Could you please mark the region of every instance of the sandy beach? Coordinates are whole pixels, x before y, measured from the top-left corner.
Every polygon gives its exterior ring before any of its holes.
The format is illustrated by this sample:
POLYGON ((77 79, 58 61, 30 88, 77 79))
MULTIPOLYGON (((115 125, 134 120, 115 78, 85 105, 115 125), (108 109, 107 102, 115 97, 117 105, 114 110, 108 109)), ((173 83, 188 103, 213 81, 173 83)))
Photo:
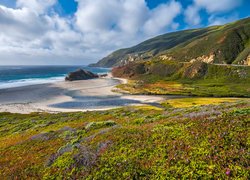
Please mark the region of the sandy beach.
POLYGON ((117 85, 121 83, 126 83, 126 79, 118 79, 108 76, 107 78, 103 78, 88 80, 69 82, 58 82, 47 84, 34 85, 12 88, 4 89, 0 89, 0 112, 24 113, 39 112, 52 112, 50 113, 63 112, 87 111, 96 110, 105 110, 124 106, 131 105, 154 104, 164 99, 158 96, 146 96, 128 95, 112 92, 112 89, 117 85))

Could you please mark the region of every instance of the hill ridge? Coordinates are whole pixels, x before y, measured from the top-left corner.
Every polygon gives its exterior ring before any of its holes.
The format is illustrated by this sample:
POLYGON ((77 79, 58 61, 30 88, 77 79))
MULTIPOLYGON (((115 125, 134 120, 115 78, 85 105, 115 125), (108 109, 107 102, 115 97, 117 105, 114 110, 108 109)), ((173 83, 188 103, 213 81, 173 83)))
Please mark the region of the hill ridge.
POLYGON ((181 62, 190 62, 198 60, 208 63, 231 64, 250 65, 250 17, 223 25, 217 26, 211 26, 206 28, 192 29, 173 32, 157 36, 151 39, 149 39, 130 48, 124 48, 116 51, 105 57, 95 64, 89 66, 110 67, 120 66, 128 64, 130 62, 151 60, 151 58, 156 57, 166 60, 173 60, 181 62))

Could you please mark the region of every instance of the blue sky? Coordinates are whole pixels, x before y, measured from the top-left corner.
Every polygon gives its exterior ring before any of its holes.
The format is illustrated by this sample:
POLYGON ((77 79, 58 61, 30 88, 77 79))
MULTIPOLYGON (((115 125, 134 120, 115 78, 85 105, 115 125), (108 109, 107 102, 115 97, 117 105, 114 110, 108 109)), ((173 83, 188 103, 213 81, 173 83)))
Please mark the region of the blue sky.
MULTIPOLYGON (((229 23, 231 20, 235 20, 247 17, 250 15, 249 13, 250 1, 248 0, 241 0, 242 2, 232 10, 216 14, 222 18, 224 17, 226 18, 225 23, 228 21, 229 23)), ((60 12, 62 16, 67 15, 72 15, 76 12, 78 3, 74 0, 59 0, 59 5, 62 11, 60 12)), ((210 14, 205 11, 204 9, 200 11, 202 22, 197 26, 202 27, 204 27, 209 25, 209 21, 208 21, 210 14)), ((151 9, 155 8, 159 5, 168 1, 166 0, 146 0, 147 6, 151 9)), ((179 30, 189 28, 184 19, 186 18, 182 15, 181 15, 176 18, 180 25, 178 29, 179 30)), ((182 6, 184 9, 191 5, 194 2, 191 0, 179 0, 180 3, 181 1, 182 6)), ((239 1, 237 0, 236 0, 234 1, 239 1)))
POLYGON ((88 64, 94 62, 107 55, 111 52, 120 48, 129 47, 147 39, 164 33, 192 28, 198 28, 213 25, 218 25, 244 18, 249 16, 250 0, 104 0, 0 0, 0 65, 35 64, 88 64))

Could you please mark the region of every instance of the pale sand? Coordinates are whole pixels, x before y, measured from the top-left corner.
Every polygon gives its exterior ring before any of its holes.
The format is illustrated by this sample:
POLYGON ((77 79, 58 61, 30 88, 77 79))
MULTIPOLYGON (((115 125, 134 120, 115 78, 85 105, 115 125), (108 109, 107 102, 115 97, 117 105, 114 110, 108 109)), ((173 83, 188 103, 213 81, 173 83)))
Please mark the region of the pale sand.
POLYGON ((68 82, 58 82, 49 84, 45 84, 28 86, 14 88, 4 89, 0 89, 0 112, 24 113, 39 112, 49 112, 53 113, 60 112, 72 112, 81 111, 100 110, 104 110, 130 105, 156 104, 164 99, 158 96, 144 96, 126 95, 115 92, 111 92, 114 86, 120 83, 126 83, 128 80, 122 79, 113 78, 109 76, 106 78, 101 78, 97 79, 80 81, 68 82))

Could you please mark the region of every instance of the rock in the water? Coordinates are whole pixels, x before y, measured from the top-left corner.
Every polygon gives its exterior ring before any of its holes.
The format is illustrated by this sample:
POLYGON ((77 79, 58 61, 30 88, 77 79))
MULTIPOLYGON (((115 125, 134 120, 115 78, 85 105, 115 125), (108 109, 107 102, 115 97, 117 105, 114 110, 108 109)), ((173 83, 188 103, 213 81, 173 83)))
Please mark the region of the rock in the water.
POLYGON ((92 73, 92 72, 81 69, 78 70, 74 72, 69 73, 65 79, 67 81, 71 81, 82 80, 86 80, 100 77, 96 74, 92 73))
POLYGON ((108 76, 108 74, 102 74, 98 76, 101 78, 103 78, 108 76))

